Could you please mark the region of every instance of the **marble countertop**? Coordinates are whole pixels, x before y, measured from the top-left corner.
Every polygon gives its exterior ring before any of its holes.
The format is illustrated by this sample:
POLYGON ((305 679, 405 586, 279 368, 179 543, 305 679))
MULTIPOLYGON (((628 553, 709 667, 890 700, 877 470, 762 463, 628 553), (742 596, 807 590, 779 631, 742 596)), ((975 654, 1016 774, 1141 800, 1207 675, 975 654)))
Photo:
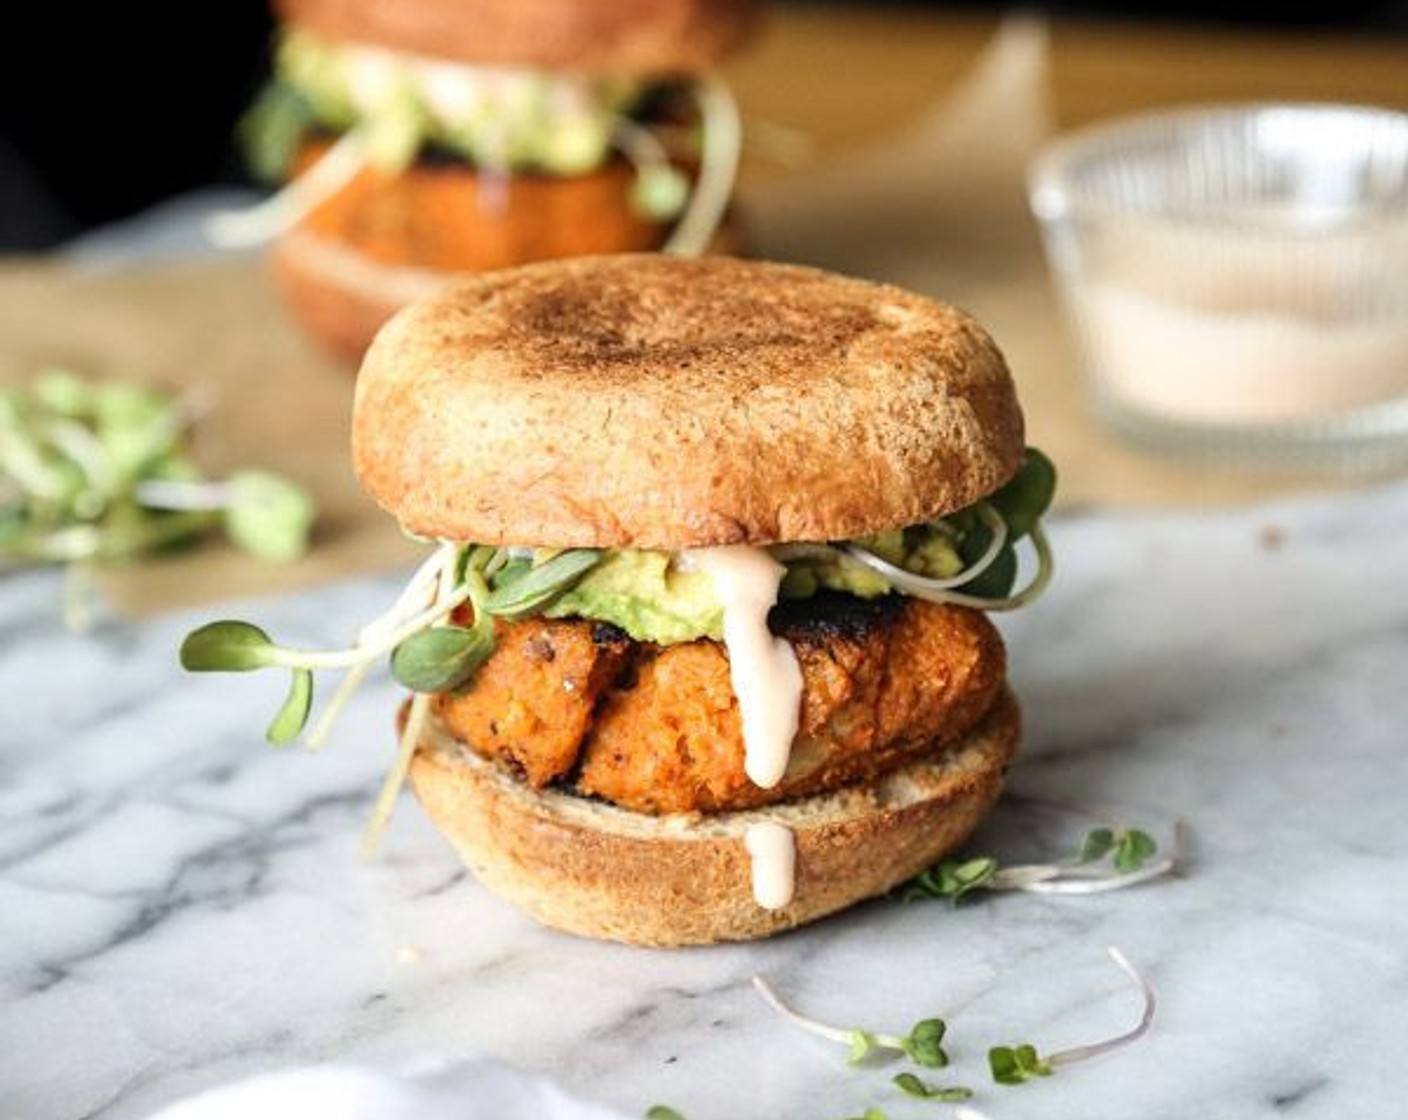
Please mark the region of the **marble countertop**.
MULTIPOLYGON (((1065 515, 1053 524, 1059 575, 1045 600, 1002 622, 1029 728, 1011 787, 1026 795, 1103 807, 1166 838, 1176 817, 1188 820, 1194 841, 1183 874, 1124 891, 1076 898, 992 893, 960 907, 880 901, 762 945, 665 952, 590 943, 540 929, 478 888, 407 798, 376 861, 359 858, 358 839, 391 745, 395 686, 375 681, 357 697, 322 756, 266 748, 259 736, 284 684, 273 676, 186 678, 174 663, 180 637, 212 612, 68 634, 60 625, 58 574, 30 571, 0 581, 0 1114, 13 1120, 141 1117, 185 1094, 259 1071, 340 1060, 387 1071, 481 1054, 504 1060, 632 1117, 663 1101, 691 1120, 779 1117, 828 1120, 879 1106, 894 1120, 953 1115, 953 1106, 902 1097, 889 1081, 903 1064, 847 1065, 839 1048, 784 1024, 748 985, 759 972, 806 1012, 842 1024, 903 1033, 918 1017, 945 1015, 953 1065, 935 1080, 975 1087, 974 1105, 993 1118, 1385 1117, 1402 1101, 1397 1052, 1408 1027, 1408 531, 1408 483, 1221 513, 1065 515), (1140 1000, 1104 954, 1116 944, 1149 975, 1161 1002, 1151 1034, 1126 1050, 1018 1088, 992 1085, 983 1059, 988 1044, 1028 1040, 1047 1051, 1119 1033, 1136 1019, 1140 1000)), ((300 644, 335 643, 395 593, 400 576, 338 584, 284 599, 220 607, 300 644)), ((1080 839, 1086 823, 1027 801, 1006 801, 969 847, 1016 860, 1057 856, 1080 839)))

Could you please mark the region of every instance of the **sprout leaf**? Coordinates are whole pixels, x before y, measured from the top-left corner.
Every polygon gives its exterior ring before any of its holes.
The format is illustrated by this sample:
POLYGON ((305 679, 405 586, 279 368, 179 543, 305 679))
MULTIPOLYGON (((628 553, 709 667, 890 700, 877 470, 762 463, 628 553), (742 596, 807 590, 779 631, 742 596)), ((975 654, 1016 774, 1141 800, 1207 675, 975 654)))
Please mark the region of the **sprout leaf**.
POLYGON ((465 682, 494 651, 494 636, 492 627, 467 628, 455 626, 444 626, 421 631, 397 645, 391 657, 391 669, 396 681, 416 692, 440 692, 450 690, 465 682))
POLYGON ((1092 863, 1104 858, 1115 848, 1115 835, 1113 830, 1107 827, 1102 827, 1091 830, 1086 836, 1077 857, 1080 863, 1092 863))
POLYGON ((283 704, 266 731, 267 740, 277 745, 283 745, 295 739, 306 724, 311 708, 313 693, 313 678, 311 670, 296 667, 292 672, 290 690, 283 704))
POLYGON ((263 630, 249 623, 236 620, 223 620, 207 624, 190 633, 183 642, 180 651, 180 660, 184 669, 194 672, 225 671, 250 671, 276 664, 275 652, 277 648, 263 630))
POLYGON ((1022 465, 1016 475, 1003 486, 989 499, 1007 523, 1011 541, 1015 541, 1028 534, 1050 505, 1056 488, 1056 472, 1051 460, 1036 448, 1028 447, 1022 465))
POLYGON ((948 1065, 949 1059, 942 1047, 942 1041, 946 1032, 946 1024, 941 1018, 930 1018, 919 1021, 907 1036, 901 1039, 901 1046, 905 1054, 918 1065, 929 1068, 941 1068, 948 1065))
POLYGON ((960 1086, 944 1087, 932 1085, 910 1072, 901 1072, 892 1078, 893 1083, 908 1096, 924 1099, 931 1099, 949 1103, 963 1102, 972 1098, 974 1092, 969 1088, 960 1086))
POLYGON ((1034 1047, 1028 1043, 1014 1046, 995 1046, 989 1050, 989 1066, 994 1081, 1000 1084, 1017 1085, 1038 1077, 1050 1076, 1054 1069, 1048 1061, 1040 1057, 1034 1047))
POLYGON ((597 564, 604 554, 598 549, 574 549, 560 553, 548 560, 523 571, 515 578, 499 581, 484 603, 487 613, 508 618, 517 618, 537 610, 597 564))

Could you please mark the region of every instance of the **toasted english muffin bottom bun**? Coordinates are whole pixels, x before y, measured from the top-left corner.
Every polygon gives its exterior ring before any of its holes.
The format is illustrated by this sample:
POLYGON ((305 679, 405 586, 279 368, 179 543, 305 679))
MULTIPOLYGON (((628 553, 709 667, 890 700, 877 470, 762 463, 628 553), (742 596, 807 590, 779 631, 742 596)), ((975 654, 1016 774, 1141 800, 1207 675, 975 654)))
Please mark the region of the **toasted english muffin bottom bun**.
POLYGON ((575 934, 645 946, 672 947, 761 938, 807 923, 884 893, 934 863, 964 841, 1001 794, 1003 776, 1021 735, 1019 710, 1010 693, 1004 692, 986 717, 957 744, 864 783, 754 811, 653 817, 554 790, 534 791, 495 764, 478 757, 432 722, 411 765, 410 781, 424 809, 483 885, 546 925, 575 934), (754 899, 745 833, 751 823, 780 822, 794 834, 796 871, 792 900, 782 909, 764 909, 754 899))
POLYGON ((835 541, 917 524, 969 505, 993 492, 1017 471, 1024 452, 1023 421, 1007 366, 988 334, 963 312, 899 289, 804 267, 732 259, 621 255, 548 262, 459 280, 402 311, 377 335, 358 376, 352 431, 354 466, 363 487, 409 531, 421 536, 496 545, 676 549, 716 545, 835 541))
POLYGON ((758 0, 504 0, 275 0, 274 8, 283 21, 305 28, 324 37, 479 65, 572 70, 579 73, 680 74, 707 70, 744 41, 755 26, 763 4, 758 0))

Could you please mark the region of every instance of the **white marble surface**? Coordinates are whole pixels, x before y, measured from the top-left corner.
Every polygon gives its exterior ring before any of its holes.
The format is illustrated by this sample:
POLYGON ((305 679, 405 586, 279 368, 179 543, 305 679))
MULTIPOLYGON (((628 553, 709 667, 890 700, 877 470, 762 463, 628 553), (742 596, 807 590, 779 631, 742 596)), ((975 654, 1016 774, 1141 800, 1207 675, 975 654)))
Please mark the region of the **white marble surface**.
MULTIPOLYGON (((994 1118, 1381 1117, 1403 1113, 1399 1059, 1408 1019, 1408 483, 1227 513, 1069 516, 1053 526, 1060 573, 1047 599, 1004 624, 1030 727, 1014 788, 1109 807, 1164 834, 1176 815, 1191 822, 1197 845, 1186 877, 1092 898, 990 895, 962 908, 882 902, 762 945, 664 953, 589 943, 539 929, 477 888, 409 801, 402 804, 381 859, 360 861, 356 845, 390 742, 395 689, 383 680, 362 692, 321 757, 266 748, 259 736, 284 684, 274 676, 185 678, 174 663, 180 635, 213 612, 69 635, 59 625, 59 579, 49 572, 0 579, 0 1117, 16 1120, 141 1117, 185 1094, 258 1071, 337 1060, 389 1071, 482 1053, 546 1075, 571 1092, 635 1116, 664 1100, 693 1120, 783 1117, 828 1120, 882 1105, 893 1120, 954 1115, 951 1106, 902 1098, 889 1082, 898 1064, 851 1069, 835 1049, 778 1021, 747 985, 761 971, 805 1010, 839 1022, 901 1032, 923 1015, 947 1015, 954 1065, 941 1080, 977 1087, 976 1104, 994 1118), (989 1043, 1025 1040, 1051 1050, 1115 1032, 1132 1022, 1139 1002, 1103 954, 1114 943, 1147 970, 1162 999, 1152 1034, 1131 1049, 1019 1088, 992 1086, 982 1058, 989 1043)), ((393 593, 397 578, 337 585, 298 598, 223 607, 300 643, 335 642, 393 593)), ((1057 854, 1085 825, 1014 802, 1003 807, 973 845, 1018 858, 1057 854)))

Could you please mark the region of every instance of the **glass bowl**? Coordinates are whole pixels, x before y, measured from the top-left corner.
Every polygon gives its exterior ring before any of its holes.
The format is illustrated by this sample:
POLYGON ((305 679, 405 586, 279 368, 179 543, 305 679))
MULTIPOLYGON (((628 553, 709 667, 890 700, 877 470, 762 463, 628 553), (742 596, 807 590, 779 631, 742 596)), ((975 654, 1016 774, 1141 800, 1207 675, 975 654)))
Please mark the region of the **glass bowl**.
POLYGON ((1056 138, 1034 160, 1028 185, 1056 285, 1073 325, 1094 408, 1103 421, 1127 437, 1168 450, 1268 462, 1374 470, 1408 467, 1408 113, 1349 105, 1261 103, 1204 107, 1125 118, 1056 138))

